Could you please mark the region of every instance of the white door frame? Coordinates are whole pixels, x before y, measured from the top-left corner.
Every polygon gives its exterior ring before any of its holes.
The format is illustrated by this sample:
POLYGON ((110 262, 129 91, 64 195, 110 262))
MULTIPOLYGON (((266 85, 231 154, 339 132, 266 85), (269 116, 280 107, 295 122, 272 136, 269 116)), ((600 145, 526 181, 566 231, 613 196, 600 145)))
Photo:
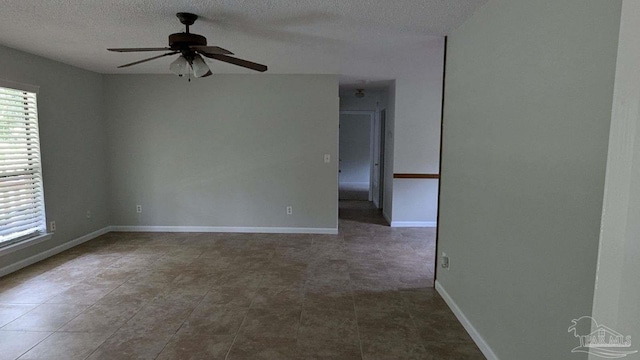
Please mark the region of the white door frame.
POLYGON ((375 147, 374 154, 377 158, 376 159, 377 164, 374 170, 378 177, 378 183, 379 193, 374 197, 373 204, 379 209, 383 209, 384 197, 384 155, 385 149, 386 109, 380 109, 376 111, 375 128, 375 147), (381 117, 384 111, 385 118, 381 117))
MULTIPOLYGON (((373 193, 375 165, 375 146, 374 148, 376 117, 376 111, 368 110, 346 110, 344 111, 339 111, 340 115, 369 115, 370 119, 370 173, 369 190, 368 201, 373 201, 373 193)), ((380 187, 378 191, 382 191, 380 187)))

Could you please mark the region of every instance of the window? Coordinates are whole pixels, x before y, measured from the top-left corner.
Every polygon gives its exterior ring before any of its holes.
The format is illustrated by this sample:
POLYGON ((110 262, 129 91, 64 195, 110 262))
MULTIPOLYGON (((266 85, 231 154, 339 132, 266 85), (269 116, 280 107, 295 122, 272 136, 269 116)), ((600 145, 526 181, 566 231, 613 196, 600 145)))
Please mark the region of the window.
POLYGON ((0 248, 14 243, 44 234, 46 230, 39 141, 36 95, 36 91, 27 91, 24 86, 16 86, 4 87, 4 81, 0 86, 0 248))

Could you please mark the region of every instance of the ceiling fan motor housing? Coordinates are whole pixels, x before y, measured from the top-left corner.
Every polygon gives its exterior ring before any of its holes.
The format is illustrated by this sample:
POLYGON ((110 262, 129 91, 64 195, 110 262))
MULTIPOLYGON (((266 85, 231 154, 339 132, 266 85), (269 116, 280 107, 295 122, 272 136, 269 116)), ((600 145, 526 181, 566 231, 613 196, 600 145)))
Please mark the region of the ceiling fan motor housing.
POLYGON ((190 46, 207 46, 207 39, 203 36, 197 34, 187 33, 176 33, 169 35, 169 45, 171 49, 176 50, 186 50, 190 46))

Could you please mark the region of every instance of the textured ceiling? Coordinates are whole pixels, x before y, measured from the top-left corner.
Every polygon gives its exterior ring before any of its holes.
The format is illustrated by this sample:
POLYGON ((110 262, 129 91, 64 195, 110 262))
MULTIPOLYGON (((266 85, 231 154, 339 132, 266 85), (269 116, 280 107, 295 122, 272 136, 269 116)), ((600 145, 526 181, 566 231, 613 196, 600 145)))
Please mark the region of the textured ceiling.
MULTIPOLYGON (((269 73, 306 74, 341 74, 346 79, 384 79, 393 75, 393 68, 408 58, 419 57, 421 50, 434 40, 433 36, 445 36, 467 19, 485 0, 267 0, 261 1, 247 0, 2 0, 0 4, 0 44, 101 73, 167 73, 171 57, 124 69, 115 69, 119 65, 153 55, 112 53, 105 50, 109 47, 146 47, 167 46, 167 35, 184 29, 175 16, 175 12, 192 12, 202 16, 191 28, 191 32, 206 36, 210 45, 217 45, 233 51, 236 56, 269 65, 269 73)), ((213 61, 211 68, 218 73, 246 73, 251 71, 213 61)))

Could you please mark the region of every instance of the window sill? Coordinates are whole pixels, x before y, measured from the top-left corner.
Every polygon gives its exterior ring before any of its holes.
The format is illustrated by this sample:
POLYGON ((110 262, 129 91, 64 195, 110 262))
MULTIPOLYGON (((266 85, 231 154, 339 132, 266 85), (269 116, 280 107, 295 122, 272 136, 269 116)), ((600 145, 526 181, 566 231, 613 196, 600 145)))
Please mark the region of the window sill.
POLYGON ((48 233, 39 235, 4 247, 0 247, 0 257, 20 250, 29 247, 43 242, 48 240, 52 238, 53 233, 48 233))

